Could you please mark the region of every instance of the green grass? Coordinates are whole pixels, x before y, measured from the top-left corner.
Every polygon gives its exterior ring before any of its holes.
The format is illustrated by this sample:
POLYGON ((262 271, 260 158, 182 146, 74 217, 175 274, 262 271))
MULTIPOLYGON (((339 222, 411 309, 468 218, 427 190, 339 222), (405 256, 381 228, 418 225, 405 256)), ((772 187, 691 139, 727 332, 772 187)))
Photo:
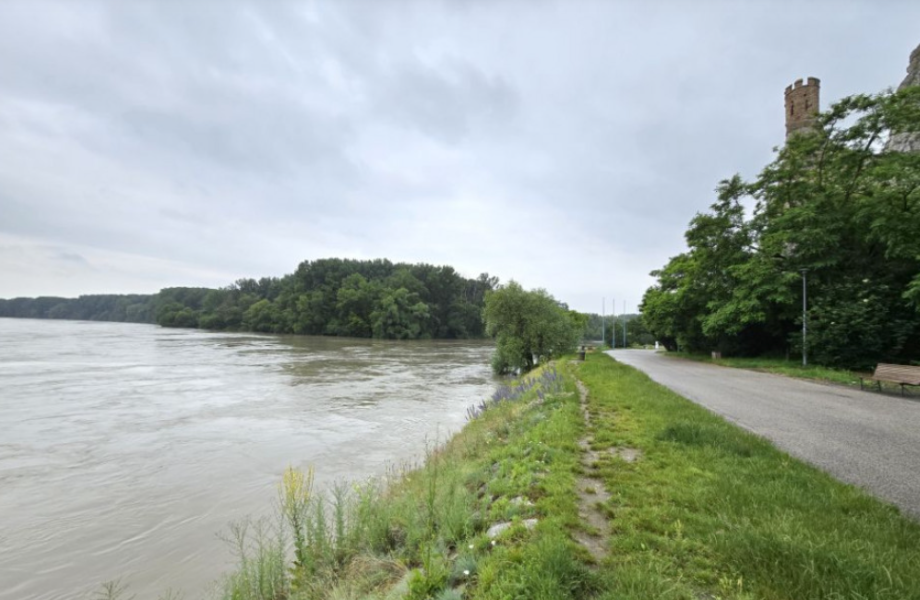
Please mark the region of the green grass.
MULTIPOLYGON (((443 446, 432 450, 419 468, 394 470, 386 479, 320 493, 313 489, 310 472, 288 471, 281 484, 277 520, 236 525, 228 536, 238 553, 238 568, 224 579, 221 600, 559 600, 587 598, 602 600, 672 599, 677 600, 920 600, 920 525, 870 496, 784 454, 765 441, 738 428, 649 380, 645 375, 594 352, 582 363, 559 362, 564 378, 563 391, 539 400, 536 387, 519 400, 489 408, 443 446), (573 540, 576 533, 591 533, 578 514, 576 480, 588 468, 612 496, 600 506, 611 526, 607 556, 599 562, 573 540), (591 431, 587 432, 573 379, 576 374, 590 390, 591 431), (581 466, 580 437, 592 434, 591 448, 602 456, 591 468, 581 466), (633 463, 602 451, 616 447, 638 449, 642 456, 633 463), (488 527, 501 521, 513 524, 493 541, 486 534, 488 527), (525 519, 538 518, 536 528, 525 527, 525 519)), ((129 597, 119 585, 111 584, 99 598, 129 597)))
MULTIPOLYGON (((860 387, 860 376, 869 377, 871 373, 832 368, 815 365, 802 366, 800 357, 790 359, 765 357, 749 358, 730 358, 712 359, 709 355, 680 352, 667 352, 668 356, 715 364, 722 366, 754 370, 794 377, 854 387, 860 387)), ((884 391, 900 393, 900 385, 883 383, 882 387, 884 391)), ((867 381, 866 385, 874 389, 875 383, 867 381)))
POLYGON ((603 599, 673 598, 686 600, 701 598, 784 600, 803 599, 920 599, 920 525, 863 492, 782 453, 766 441, 744 431, 649 380, 644 374, 601 355, 590 355, 578 372, 590 391, 590 405, 598 438, 610 445, 640 448, 644 458, 631 465, 612 459, 600 462, 598 472, 613 496, 607 507, 614 530, 610 540, 611 555, 603 566, 603 599))
POLYGON ((518 400, 487 409, 442 447, 430 450, 422 467, 396 470, 387 477, 388 485, 375 481, 351 488, 339 487, 324 496, 313 489, 312 473, 288 469, 280 487, 280 509, 278 522, 234 527, 230 537, 239 557, 238 568, 225 578, 221 600, 263 600, 480 599, 521 598, 551 600, 584 598, 592 592, 595 576, 579 557, 583 554, 567 533, 580 525, 572 491, 579 460, 577 441, 583 427, 573 377, 566 377, 561 391, 538 399, 539 385, 518 400), (485 535, 489 526, 506 521, 513 525, 494 540, 485 535), (523 526, 524 519, 540 520, 533 530, 523 526))

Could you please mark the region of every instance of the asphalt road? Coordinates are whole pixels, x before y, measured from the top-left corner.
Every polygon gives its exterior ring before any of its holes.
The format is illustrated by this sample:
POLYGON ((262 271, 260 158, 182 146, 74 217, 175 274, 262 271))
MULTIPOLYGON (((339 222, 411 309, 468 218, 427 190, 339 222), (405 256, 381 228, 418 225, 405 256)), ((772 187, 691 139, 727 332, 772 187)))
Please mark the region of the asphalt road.
POLYGON ((618 361, 642 370, 655 381, 743 427, 772 441, 781 449, 827 471, 843 481, 860 486, 920 519, 920 400, 814 383, 781 376, 684 360, 645 350, 615 350, 608 353, 618 361))

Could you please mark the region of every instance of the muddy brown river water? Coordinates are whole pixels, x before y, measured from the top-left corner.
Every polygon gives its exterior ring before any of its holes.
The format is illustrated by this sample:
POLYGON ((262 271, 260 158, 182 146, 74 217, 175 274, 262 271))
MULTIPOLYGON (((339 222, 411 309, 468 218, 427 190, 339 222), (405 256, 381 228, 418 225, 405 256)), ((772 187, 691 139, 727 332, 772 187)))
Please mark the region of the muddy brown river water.
POLYGON ((426 446, 463 426, 466 407, 490 394, 495 384, 488 369, 491 344, 478 341, 389 342, 352 339, 212 333, 129 324, 0 319, 0 600, 89 598, 104 580, 120 579, 139 600, 152 599, 169 588, 182 591, 186 599, 208 597, 213 582, 233 564, 228 546, 218 538, 229 522, 270 513, 277 483, 285 466, 315 466, 319 486, 382 475, 389 465, 418 460, 426 446))

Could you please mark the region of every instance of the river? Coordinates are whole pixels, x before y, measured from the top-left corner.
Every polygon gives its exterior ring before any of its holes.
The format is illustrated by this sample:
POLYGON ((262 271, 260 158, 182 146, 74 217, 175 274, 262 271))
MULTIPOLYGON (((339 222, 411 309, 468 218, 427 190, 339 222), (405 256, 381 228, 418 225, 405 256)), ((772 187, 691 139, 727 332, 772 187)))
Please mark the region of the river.
POLYGON ((183 592, 186 599, 201 598, 232 564, 231 552, 218 536, 233 520, 269 514, 280 474, 286 466, 315 466, 317 484, 322 487, 339 480, 359 480, 383 474, 388 466, 418 459, 426 446, 463 426, 466 407, 490 394, 494 386, 488 367, 492 345, 481 341, 392 342, 337 338, 215 333, 134 324, 0 319, 0 600, 86 598, 105 580, 120 579, 139 600, 154 599, 169 588, 183 592))

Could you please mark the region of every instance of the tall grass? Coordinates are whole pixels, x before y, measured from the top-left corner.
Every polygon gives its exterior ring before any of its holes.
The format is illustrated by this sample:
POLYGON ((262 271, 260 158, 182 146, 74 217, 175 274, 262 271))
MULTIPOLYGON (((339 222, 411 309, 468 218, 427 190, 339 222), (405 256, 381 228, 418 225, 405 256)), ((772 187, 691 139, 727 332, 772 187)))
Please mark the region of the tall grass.
POLYGON ((534 389, 539 401, 544 401, 548 394, 560 393, 564 387, 564 381, 555 364, 551 363, 544 368, 539 370, 535 376, 524 377, 513 385, 502 385, 487 399, 482 401, 478 404, 468 407, 467 412, 467 420, 472 420, 480 416, 487 410, 508 402, 517 402, 534 389))
POLYGON ((225 578, 223 588, 223 597, 227 600, 275 600, 288 597, 291 588, 288 575, 287 546, 284 527, 280 524, 263 519, 255 521, 247 520, 232 524, 225 539, 233 546, 237 559, 237 569, 225 578))
POLYGON ((223 579, 217 597, 221 600, 436 600, 528 598, 577 599, 594 590, 596 581, 585 565, 585 554, 568 538, 567 530, 581 527, 573 490, 580 452, 577 440, 584 425, 573 381, 563 376, 563 370, 549 365, 529 374, 528 379, 510 385, 476 410, 465 429, 441 447, 430 446, 422 466, 393 468, 385 478, 317 491, 312 470, 286 469, 279 486, 276 517, 234 524, 225 536, 237 555, 237 567, 223 579), (499 522, 510 526, 494 539, 486 531, 499 522), (524 526, 524 519, 540 519, 536 528, 524 526))
POLYGON ((358 600, 396 597, 414 600, 466 597, 475 589, 481 561, 495 548, 483 532, 495 520, 509 516, 510 499, 533 490, 534 479, 522 477, 532 465, 520 473, 507 457, 496 463, 490 456, 503 450, 493 441, 507 441, 516 427, 522 437, 527 433, 516 420, 525 411, 545 411, 554 407, 549 400, 564 391, 563 377, 555 367, 541 369, 527 379, 499 389, 493 397, 470 411, 471 422, 465 431, 443 447, 429 446, 422 466, 392 469, 385 481, 372 480, 356 485, 337 485, 322 494, 315 489, 313 470, 286 469, 279 487, 278 518, 272 522, 246 523, 232 527, 230 538, 238 556, 238 568, 224 579, 221 600, 288 600, 313 599, 358 600), (498 486, 492 480, 506 469, 515 470, 510 482, 498 486))

